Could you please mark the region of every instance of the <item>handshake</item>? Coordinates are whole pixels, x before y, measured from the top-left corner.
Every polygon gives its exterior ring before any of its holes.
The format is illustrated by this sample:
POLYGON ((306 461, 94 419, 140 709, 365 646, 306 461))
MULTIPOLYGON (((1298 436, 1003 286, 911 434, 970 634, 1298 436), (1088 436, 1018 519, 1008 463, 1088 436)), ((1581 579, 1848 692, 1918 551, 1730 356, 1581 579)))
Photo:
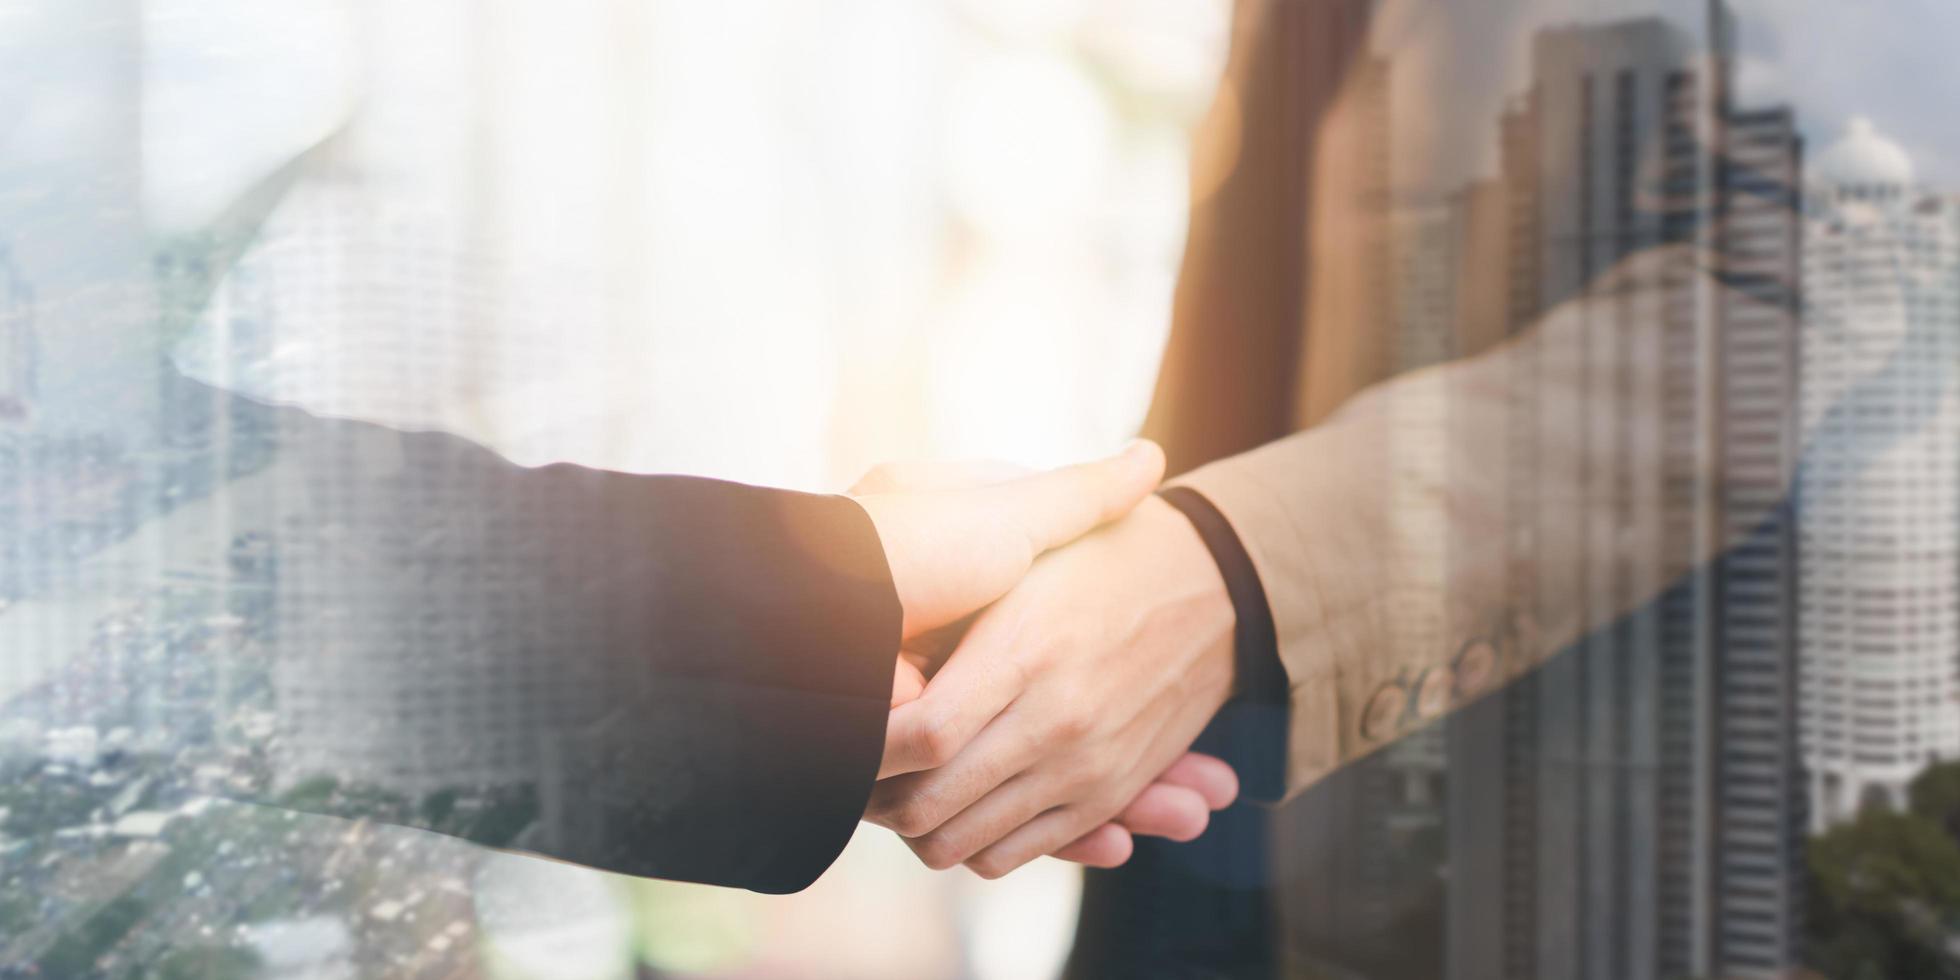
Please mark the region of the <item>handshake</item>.
POLYGON ((1199 533, 1180 511, 1154 494, 1166 464, 1158 446, 1140 440, 1115 457, 1038 474, 985 464, 887 464, 866 475, 851 491, 878 530, 903 612, 903 635, 879 780, 864 817, 901 835, 925 864, 939 870, 963 863, 983 877, 997 878, 1044 854, 1099 867, 1115 867, 1130 858, 1134 834, 1189 840, 1204 831, 1211 811, 1228 806, 1238 793, 1237 777, 1222 760, 1186 751, 1233 691, 1235 614, 1221 574, 1199 533))

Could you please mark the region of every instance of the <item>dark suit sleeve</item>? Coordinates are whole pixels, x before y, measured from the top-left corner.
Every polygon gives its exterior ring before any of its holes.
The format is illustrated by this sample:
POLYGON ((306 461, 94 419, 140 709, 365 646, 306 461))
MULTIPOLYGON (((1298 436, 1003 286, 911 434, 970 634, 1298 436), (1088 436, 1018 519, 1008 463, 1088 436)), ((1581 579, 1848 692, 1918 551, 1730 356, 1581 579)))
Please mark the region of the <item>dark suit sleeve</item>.
POLYGON ((881 545, 867 516, 854 501, 688 477, 631 475, 563 465, 524 469, 457 437, 325 419, 215 394, 234 431, 261 432, 276 448, 267 466, 232 482, 230 508, 263 539, 269 608, 260 611, 272 663, 267 684, 278 731, 267 753, 266 797, 283 806, 405 824, 619 872, 789 893, 810 884, 835 858, 857 825, 880 759, 901 615, 881 545))

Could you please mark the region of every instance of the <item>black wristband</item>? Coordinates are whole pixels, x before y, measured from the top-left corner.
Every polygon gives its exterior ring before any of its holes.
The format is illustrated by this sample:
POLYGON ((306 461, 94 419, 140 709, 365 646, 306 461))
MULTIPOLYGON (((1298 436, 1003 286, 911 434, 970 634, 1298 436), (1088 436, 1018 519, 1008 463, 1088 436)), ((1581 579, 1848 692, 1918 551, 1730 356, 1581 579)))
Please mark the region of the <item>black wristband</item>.
POLYGON ((1277 652, 1276 630, 1261 580, 1242 542, 1228 521, 1206 497, 1189 487, 1173 486, 1159 490, 1158 495, 1189 519, 1217 565, 1236 615, 1234 643, 1235 669, 1235 701, 1281 705, 1288 701, 1289 687, 1286 674, 1277 652))

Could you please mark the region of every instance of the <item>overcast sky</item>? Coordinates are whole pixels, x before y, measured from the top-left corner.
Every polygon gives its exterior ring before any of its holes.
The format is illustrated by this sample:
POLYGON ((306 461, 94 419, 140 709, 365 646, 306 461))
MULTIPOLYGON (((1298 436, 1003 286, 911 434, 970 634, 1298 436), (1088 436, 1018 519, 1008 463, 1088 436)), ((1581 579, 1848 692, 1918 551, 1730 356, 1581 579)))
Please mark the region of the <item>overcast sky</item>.
MULTIPOLYGON (((1751 106, 1785 103, 1795 107, 1813 158, 1839 138, 1852 116, 1865 115, 1912 154, 1922 180, 1960 190, 1960 126, 1950 105, 1952 92, 1960 91, 1960 60, 1954 56, 1960 33, 1960 4, 1950 0, 1733 0, 1740 33, 1738 73, 1741 101, 1751 106)), ((1705 22, 1704 0, 1381 0, 1374 36, 1377 52, 1394 57, 1397 177, 1406 193, 1428 196, 1496 171, 1496 121, 1506 102, 1529 85, 1531 38, 1544 27, 1606 22, 1638 16, 1662 16, 1700 39, 1705 22)))
POLYGON ((1754 98, 1786 101, 1796 106, 1814 156, 1839 138, 1852 115, 1866 116, 1913 155, 1921 180, 1950 189, 1960 188, 1960 117, 1954 110, 1954 95, 1960 87, 1960 4, 1950 0, 1736 0, 1746 62, 1742 80, 1754 98))

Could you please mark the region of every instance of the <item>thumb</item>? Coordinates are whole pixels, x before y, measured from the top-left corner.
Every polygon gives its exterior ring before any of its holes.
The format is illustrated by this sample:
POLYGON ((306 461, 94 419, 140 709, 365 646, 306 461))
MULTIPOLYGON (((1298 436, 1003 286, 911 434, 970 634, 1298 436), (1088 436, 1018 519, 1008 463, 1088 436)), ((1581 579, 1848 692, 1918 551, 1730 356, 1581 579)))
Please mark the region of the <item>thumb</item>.
POLYGON ((1030 475, 970 492, 985 500, 993 515, 1022 531, 1034 555, 1067 543, 1127 513, 1156 488, 1164 473, 1165 459, 1162 449, 1152 441, 1139 439, 1114 456, 1030 475))
POLYGON ((872 493, 855 498, 871 520, 883 546, 904 614, 903 635, 910 637, 954 621, 998 599, 1020 580, 1035 557, 1126 513, 1154 489, 1164 470, 1163 452, 1155 444, 1139 440, 1117 456, 972 489, 919 492, 872 493))
POLYGON ((920 665, 920 658, 913 654, 901 652, 896 662, 893 691, 890 705, 894 709, 915 700, 923 694, 927 681, 923 670, 920 665))

